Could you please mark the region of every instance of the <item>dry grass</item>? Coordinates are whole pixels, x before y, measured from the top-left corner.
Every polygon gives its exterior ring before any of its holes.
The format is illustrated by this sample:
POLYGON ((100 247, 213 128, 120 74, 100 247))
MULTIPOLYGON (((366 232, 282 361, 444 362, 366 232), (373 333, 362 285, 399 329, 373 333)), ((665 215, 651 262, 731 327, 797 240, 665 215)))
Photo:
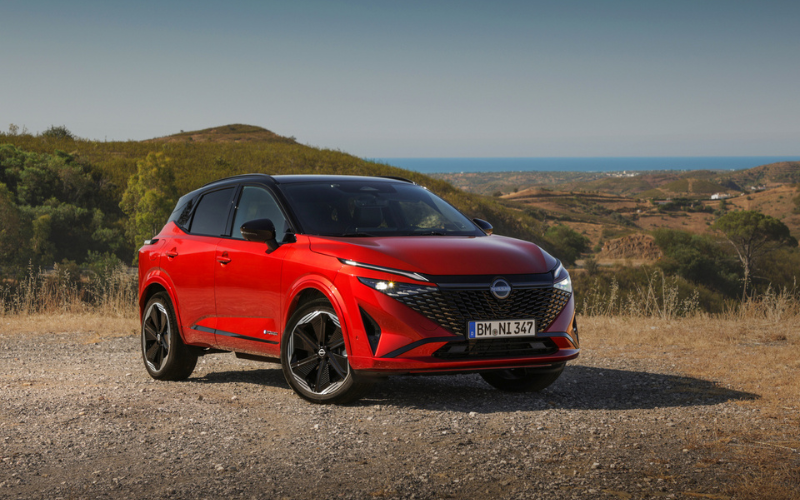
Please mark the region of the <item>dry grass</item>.
POLYGON ((122 265, 85 276, 74 276, 68 271, 56 265, 54 271, 46 271, 29 267, 25 276, 20 279, 10 281, 0 288, 0 317, 37 315, 96 313, 109 317, 135 317, 138 288, 137 274, 133 270, 122 265))
POLYGON ((19 280, 7 283, 0 291, 0 331, 4 334, 22 334, 33 335, 50 333, 67 334, 80 334, 81 341, 98 341, 102 339, 131 335, 138 332, 138 313, 136 305, 137 289, 137 276, 124 266, 103 271, 103 272, 78 279, 58 267, 50 272, 29 268, 26 276, 19 280))
POLYGON ((42 313, 19 315, 10 315, 0 318, 0 331, 7 335, 23 334, 30 335, 53 334, 80 334, 82 341, 97 342, 104 339, 136 335, 139 331, 138 319, 135 315, 131 316, 109 316, 94 312, 86 312, 84 313, 62 313, 58 314, 42 313))

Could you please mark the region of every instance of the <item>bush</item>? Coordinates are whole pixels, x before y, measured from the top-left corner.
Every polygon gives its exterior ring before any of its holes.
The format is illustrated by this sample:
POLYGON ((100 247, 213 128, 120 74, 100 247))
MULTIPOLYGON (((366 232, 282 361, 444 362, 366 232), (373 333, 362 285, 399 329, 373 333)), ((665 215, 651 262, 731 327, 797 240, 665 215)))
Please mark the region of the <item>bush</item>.
POLYGON ((62 125, 63 126, 52 126, 41 133, 42 136, 46 138, 59 139, 57 140, 65 139, 74 140, 75 136, 69 130, 66 126, 62 125))
POLYGON ((588 238, 565 225, 559 224, 548 229, 545 234, 545 239, 549 242, 550 246, 553 250, 554 256, 560 259, 567 265, 573 265, 575 261, 579 258, 581 253, 588 251, 590 242, 588 238))

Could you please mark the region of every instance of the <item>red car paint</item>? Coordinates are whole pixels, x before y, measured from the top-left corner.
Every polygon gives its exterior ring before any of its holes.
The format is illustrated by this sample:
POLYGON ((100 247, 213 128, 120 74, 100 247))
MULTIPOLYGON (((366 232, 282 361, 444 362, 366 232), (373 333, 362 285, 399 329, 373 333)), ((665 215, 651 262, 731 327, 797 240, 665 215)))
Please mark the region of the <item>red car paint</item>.
MULTIPOLYGON (((474 277, 474 288, 488 289, 488 280, 500 277, 510 280, 529 275, 550 281, 536 286, 553 288, 557 262, 533 243, 480 232, 466 236, 379 236, 351 237, 305 234, 291 212, 291 204, 281 191, 285 184, 304 182, 299 176, 273 177, 255 175, 223 180, 219 184, 240 189, 242 185, 263 186, 275 195, 295 232, 275 250, 268 253, 264 244, 223 235, 192 234, 174 215, 159 234, 139 250, 140 312, 155 291, 167 291, 173 304, 184 344, 274 358, 280 357, 280 343, 288 319, 310 292, 328 299, 341 323, 351 369, 372 374, 454 372, 552 365, 576 358, 579 353, 577 332, 574 326, 575 304, 570 290, 569 299, 546 328, 537 332, 536 339, 546 339, 556 346, 545 354, 534 354, 467 357, 455 359, 435 355, 439 349, 453 342, 465 342, 464 330, 454 331, 402 302, 359 281, 361 277, 401 284, 437 286, 455 277, 466 287, 474 277), (362 311, 379 324, 380 334, 376 346, 370 345, 362 311), (413 279, 415 273, 428 281, 413 279)), ((230 228, 237 205, 233 199, 228 224, 230 228)), ((202 196, 203 188, 189 195, 202 196)))

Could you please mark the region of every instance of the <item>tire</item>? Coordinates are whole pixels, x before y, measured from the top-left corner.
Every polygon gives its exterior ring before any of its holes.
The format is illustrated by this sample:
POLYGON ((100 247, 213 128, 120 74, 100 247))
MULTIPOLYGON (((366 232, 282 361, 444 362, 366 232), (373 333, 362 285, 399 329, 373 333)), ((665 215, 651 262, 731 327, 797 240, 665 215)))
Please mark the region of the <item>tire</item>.
POLYGON ((317 299, 302 306, 293 314, 289 320, 281 341, 281 362, 284 375, 288 384, 302 398, 315 404, 344 404, 352 402, 364 396, 374 384, 374 380, 361 376, 350 368, 345 345, 344 336, 339 320, 334 310, 326 299, 317 299))
POLYGON ((546 388, 556 381, 564 370, 564 364, 554 369, 518 368, 480 372, 481 377, 489 384, 497 389, 508 392, 538 392, 546 388))
POLYGON ((196 365, 198 357, 195 349, 183 343, 178 328, 178 324, 170 298, 166 292, 159 292, 150 299, 145 307, 142 319, 141 340, 142 356, 146 370, 152 378, 159 380, 184 380, 190 376, 196 365))

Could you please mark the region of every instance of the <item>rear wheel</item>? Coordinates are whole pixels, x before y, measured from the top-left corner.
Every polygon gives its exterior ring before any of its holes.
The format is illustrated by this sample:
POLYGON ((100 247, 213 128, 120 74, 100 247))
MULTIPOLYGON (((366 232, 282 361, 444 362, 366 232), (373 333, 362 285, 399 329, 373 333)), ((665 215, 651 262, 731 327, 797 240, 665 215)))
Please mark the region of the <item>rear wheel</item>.
POLYGON ((546 388, 556 381, 564 370, 564 364, 556 368, 541 369, 533 368, 518 368, 480 372, 481 377, 488 383, 497 389, 509 392, 537 392, 546 388))
POLYGON ((374 384, 373 380, 359 376, 350 366, 347 357, 344 336, 338 317, 328 301, 324 299, 319 299, 301 306, 292 316, 283 335, 281 349, 281 362, 285 378, 294 391, 303 398, 311 402, 321 404, 342 404, 354 401, 365 395, 374 384))
POLYGON ((198 356, 194 348, 184 345, 179 333, 177 322, 170 298, 165 292, 158 292, 148 301, 142 321, 141 340, 142 354, 145 367, 152 378, 160 380, 182 380, 189 377, 196 365, 198 356))

